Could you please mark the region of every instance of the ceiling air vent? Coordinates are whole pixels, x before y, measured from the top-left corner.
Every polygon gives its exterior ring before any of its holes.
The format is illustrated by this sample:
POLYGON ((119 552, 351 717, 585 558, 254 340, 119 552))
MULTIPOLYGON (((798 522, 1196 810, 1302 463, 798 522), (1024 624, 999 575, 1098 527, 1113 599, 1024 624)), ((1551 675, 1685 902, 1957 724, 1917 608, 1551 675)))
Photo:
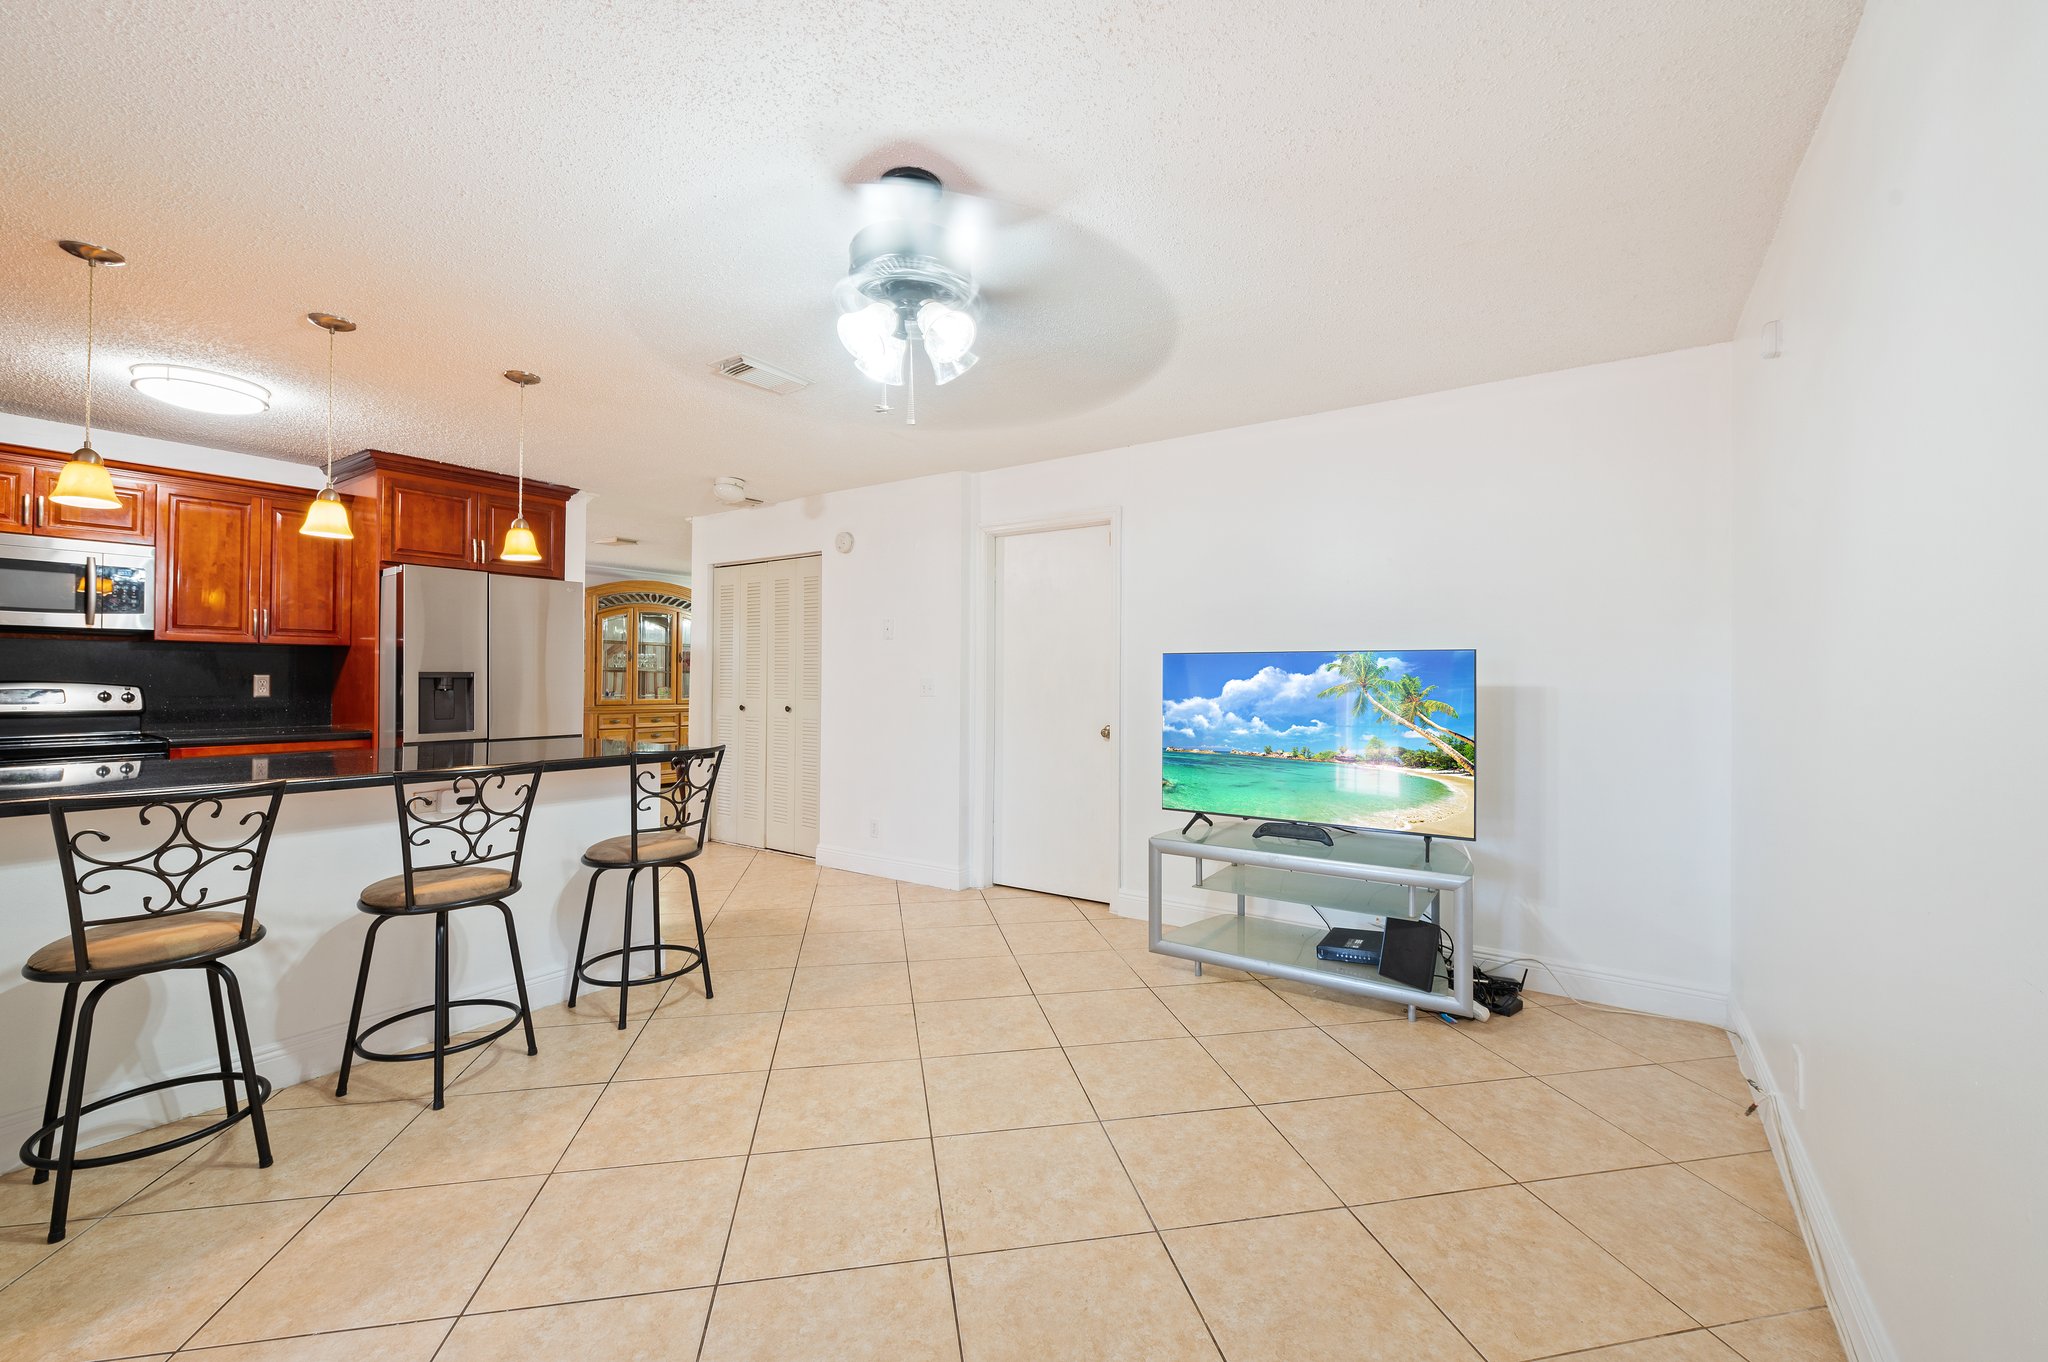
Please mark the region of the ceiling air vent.
POLYGON ((724 376, 779 395, 796 393, 809 385, 809 381, 746 355, 737 355, 718 362, 718 370, 724 376))

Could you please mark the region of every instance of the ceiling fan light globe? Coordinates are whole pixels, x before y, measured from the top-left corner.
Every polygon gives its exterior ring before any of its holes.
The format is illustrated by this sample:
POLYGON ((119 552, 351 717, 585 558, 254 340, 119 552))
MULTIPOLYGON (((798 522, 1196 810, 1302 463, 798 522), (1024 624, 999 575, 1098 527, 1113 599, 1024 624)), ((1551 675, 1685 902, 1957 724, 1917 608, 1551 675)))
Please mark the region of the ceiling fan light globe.
POLYGON ((943 386, 971 369, 978 361, 978 356, 969 350, 954 359, 942 360, 930 355, 935 381, 938 385, 943 386))
POLYGON ((971 350, 977 334, 976 321, 971 313, 935 300, 928 300, 921 305, 918 312, 918 323, 926 351, 935 366, 958 361, 971 350))
POLYGON ((857 360, 874 349, 883 339, 893 337, 898 328, 895 311, 888 304, 877 301, 855 310, 843 312, 838 320, 837 331, 843 346, 857 360))

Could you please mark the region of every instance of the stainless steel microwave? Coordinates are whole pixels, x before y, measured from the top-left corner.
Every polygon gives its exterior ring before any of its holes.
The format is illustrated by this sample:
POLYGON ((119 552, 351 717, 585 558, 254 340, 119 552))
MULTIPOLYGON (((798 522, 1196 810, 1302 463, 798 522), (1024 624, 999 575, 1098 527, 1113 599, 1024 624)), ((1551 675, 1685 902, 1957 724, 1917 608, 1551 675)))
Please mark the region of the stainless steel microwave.
POLYGON ((0 627, 151 631, 154 627, 155 553, 149 546, 0 533, 0 627))

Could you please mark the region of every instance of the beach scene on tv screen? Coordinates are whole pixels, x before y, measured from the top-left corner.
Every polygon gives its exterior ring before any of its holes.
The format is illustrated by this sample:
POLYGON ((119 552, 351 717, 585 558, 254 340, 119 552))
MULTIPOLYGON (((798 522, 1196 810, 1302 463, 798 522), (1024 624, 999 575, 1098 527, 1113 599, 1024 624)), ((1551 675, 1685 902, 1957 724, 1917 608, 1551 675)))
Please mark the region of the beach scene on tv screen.
POLYGON ((1470 650, 1406 650, 1389 652, 1172 653, 1162 658, 1162 806, 1168 810, 1278 819, 1463 838, 1473 837, 1477 755, 1475 653, 1470 650))

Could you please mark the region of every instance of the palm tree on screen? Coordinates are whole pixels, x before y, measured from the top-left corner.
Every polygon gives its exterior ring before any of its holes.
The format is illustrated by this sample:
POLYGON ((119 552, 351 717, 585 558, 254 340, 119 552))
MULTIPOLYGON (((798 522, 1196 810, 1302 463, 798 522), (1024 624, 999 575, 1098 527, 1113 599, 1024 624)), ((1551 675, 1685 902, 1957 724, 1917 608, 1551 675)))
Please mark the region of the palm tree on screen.
POLYGON ((1472 762, 1446 740, 1397 712, 1398 683, 1381 659, 1370 653, 1346 653, 1338 655, 1332 667, 1344 680, 1317 693, 1319 698, 1351 695, 1353 717, 1364 717, 1371 709, 1396 725, 1406 729, 1443 753, 1465 772, 1474 773, 1472 762))
POLYGON ((1438 687, 1422 685, 1413 674, 1405 674, 1394 683, 1391 695, 1392 708, 1409 724, 1423 726, 1476 748, 1474 738, 1436 722, 1433 716, 1440 714, 1458 718, 1458 711, 1446 702, 1431 697, 1438 687))

